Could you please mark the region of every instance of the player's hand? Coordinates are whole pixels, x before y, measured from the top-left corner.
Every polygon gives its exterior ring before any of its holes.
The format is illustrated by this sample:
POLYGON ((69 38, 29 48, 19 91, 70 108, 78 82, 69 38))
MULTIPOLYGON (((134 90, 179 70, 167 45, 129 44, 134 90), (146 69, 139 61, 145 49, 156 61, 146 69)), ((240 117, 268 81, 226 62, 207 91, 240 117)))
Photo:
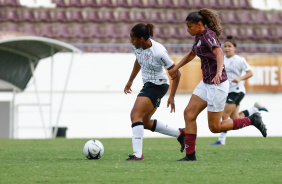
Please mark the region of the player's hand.
POLYGON ((236 78, 232 80, 232 82, 237 83, 239 83, 241 80, 238 78, 236 78))
POLYGON ((222 73, 217 73, 215 77, 213 78, 211 82, 215 84, 215 85, 219 85, 221 80, 222 80, 222 76, 221 78, 222 73))
POLYGON ((171 95, 168 99, 167 105, 167 109, 170 105, 171 107, 171 113, 174 112, 175 112, 175 108, 174 97, 171 97, 171 95))
POLYGON ((133 82, 128 82, 125 87, 124 89, 124 93, 127 94, 129 93, 130 95, 132 91, 131 89, 132 83, 133 82))
POLYGON ((168 72, 172 80, 177 77, 178 73, 178 71, 174 68, 176 67, 173 68, 168 71, 168 72))

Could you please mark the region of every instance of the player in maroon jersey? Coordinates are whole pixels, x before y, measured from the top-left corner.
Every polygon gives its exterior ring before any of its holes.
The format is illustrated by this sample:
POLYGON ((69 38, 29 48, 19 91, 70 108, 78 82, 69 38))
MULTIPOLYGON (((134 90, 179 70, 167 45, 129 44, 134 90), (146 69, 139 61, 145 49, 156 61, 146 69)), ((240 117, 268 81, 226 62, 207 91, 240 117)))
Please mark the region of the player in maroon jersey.
POLYGON ((188 63, 195 58, 196 54, 201 60, 201 66, 203 79, 195 89, 187 106, 184 112, 184 116, 186 128, 185 139, 186 156, 178 161, 196 161, 195 148, 197 133, 197 127, 196 120, 198 115, 207 107, 208 115, 208 123, 210 131, 214 133, 219 133, 223 131, 236 130, 253 124, 261 133, 265 138, 267 134, 267 130, 259 113, 255 113, 248 117, 237 119, 229 119, 221 122, 221 120, 229 88, 229 84, 227 80, 227 75, 224 66, 223 52, 221 48, 221 44, 218 39, 220 37, 222 30, 219 18, 217 14, 211 10, 204 8, 197 12, 193 12, 188 15, 186 19, 187 30, 191 36, 195 36, 195 41, 192 49, 173 69, 169 70, 169 75, 173 78, 177 76, 177 70, 188 63))

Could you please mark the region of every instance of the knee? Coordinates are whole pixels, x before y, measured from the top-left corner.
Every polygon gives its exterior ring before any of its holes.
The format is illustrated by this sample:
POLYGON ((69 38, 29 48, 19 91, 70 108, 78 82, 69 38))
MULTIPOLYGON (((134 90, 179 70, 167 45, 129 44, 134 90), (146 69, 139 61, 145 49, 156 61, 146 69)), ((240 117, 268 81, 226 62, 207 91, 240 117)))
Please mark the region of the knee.
POLYGON ((209 128, 212 133, 220 133, 221 131, 220 127, 215 125, 209 125, 209 128))
POLYGON ((184 113, 184 118, 186 122, 189 121, 187 122, 191 121, 196 120, 196 115, 192 112, 188 110, 185 110, 184 113))
POLYGON ((140 116, 137 112, 131 111, 130 116, 132 124, 133 123, 141 120, 142 118, 140 120, 140 116))
POLYGON ((229 114, 224 112, 222 116, 222 119, 225 120, 229 118, 229 114))

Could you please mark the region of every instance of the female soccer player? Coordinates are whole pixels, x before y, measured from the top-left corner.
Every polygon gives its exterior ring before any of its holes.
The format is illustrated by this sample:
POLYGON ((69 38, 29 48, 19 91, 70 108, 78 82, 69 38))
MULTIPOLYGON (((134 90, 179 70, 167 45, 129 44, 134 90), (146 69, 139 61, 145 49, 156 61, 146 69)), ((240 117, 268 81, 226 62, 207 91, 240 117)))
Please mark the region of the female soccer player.
MULTIPOLYGON (((244 97, 246 92, 243 81, 253 76, 251 68, 244 58, 239 56, 235 54, 237 46, 236 42, 232 36, 227 36, 227 39, 224 44, 224 50, 225 54, 224 59, 225 70, 226 70, 229 83, 229 91, 227 99, 223 113, 222 120, 226 120, 230 117, 232 119, 247 117, 258 111, 268 111, 264 106, 257 102, 253 106, 246 110, 239 112, 240 103, 244 97), (242 76, 243 70, 247 73, 242 76)), ((228 132, 221 132, 217 142, 210 144, 211 145, 225 145, 226 137, 228 132)))
POLYGON ((199 11, 190 13, 186 19, 187 30, 191 36, 195 36, 195 41, 191 51, 173 68, 168 72, 172 78, 177 77, 178 69, 194 59, 196 55, 201 58, 201 66, 203 79, 195 89, 187 106, 184 112, 185 126, 186 124, 185 140, 186 156, 178 161, 196 161, 195 148, 197 132, 197 127, 196 120, 198 115, 207 107, 209 129, 214 133, 219 133, 224 131, 240 129, 246 126, 253 125, 258 128, 264 137, 267 135, 265 126, 262 121, 261 117, 259 113, 254 113, 252 116, 239 119, 229 119, 221 122, 221 120, 229 88, 229 84, 227 80, 227 75, 224 67, 223 52, 219 45, 221 45, 218 38, 221 34, 222 30, 218 16, 211 9, 202 9, 199 11))
MULTIPOLYGON (((132 92, 131 88, 133 81, 141 68, 144 86, 138 95, 131 113, 132 131, 132 135, 133 155, 129 155, 129 158, 125 161, 133 161, 144 160, 142 150, 144 128, 156 132, 176 137, 181 145, 181 153, 184 148, 184 135, 185 137, 184 129, 173 128, 158 120, 152 120, 151 118, 159 106, 162 98, 167 93, 169 86, 169 80, 164 67, 169 71, 170 70, 175 67, 174 63, 170 58, 164 46, 150 38, 153 36, 153 30, 154 26, 151 24, 145 24, 141 23, 134 26, 131 30, 130 36, 132 45, 134 46, 134 51, 136 58, 132 72, 128 81, 124 89, 125 94, 132 92)), ((171 112, 175 112, 175 107, 174 98, 180 79, 180 72, 176 70, 176 76, 174 77, 170 95, 168 99, 167 106, 171 105, 171 112)))

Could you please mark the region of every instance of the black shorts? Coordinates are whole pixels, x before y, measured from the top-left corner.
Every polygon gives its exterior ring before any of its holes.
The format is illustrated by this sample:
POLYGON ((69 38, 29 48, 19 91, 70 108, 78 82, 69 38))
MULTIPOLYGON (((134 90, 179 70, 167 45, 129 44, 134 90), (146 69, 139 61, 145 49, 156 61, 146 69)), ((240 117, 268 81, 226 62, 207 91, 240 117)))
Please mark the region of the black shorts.
POLYGON ((155 107, 159 107, 162 97, 167 93, 169 86, 168 84, 157 85, 153 83, 149 82, 145 83, 142 89, 138 95, 139 96, 144 96, 149 98, 152 102, 154 106, 155 107))
POLYGON ((238 93, 232 92, 230 94, 229 92, 227 98, 226 103, 231 104, 236 104, 236 106, 238 106, 244 97, 246 95, 242 92, 238 93))

